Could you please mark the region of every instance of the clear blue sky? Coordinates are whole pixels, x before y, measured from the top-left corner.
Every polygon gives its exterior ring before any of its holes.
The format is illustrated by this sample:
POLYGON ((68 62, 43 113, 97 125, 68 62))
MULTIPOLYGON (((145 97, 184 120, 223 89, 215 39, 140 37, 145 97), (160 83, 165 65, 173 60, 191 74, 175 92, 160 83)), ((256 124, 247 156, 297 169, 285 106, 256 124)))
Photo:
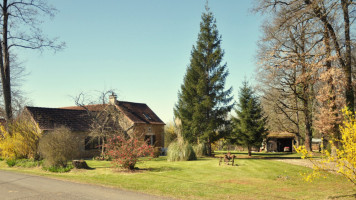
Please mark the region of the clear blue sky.
MULTIPOLYGON (((173 117, 173 108, 177 100, 177 93, 182 83, 186 68, 189 63, 192 47, 196 42, 202 14, 206 0, 107 0, 103 1, 91 0, 48 0, 60 11, 53 20, 46 20, 42 27, 45 33, 51 37, 57 36, 68 45, 65 49, 55 54, 49 50, 42 53, 26 50, 19 51, 18 57, 23 61, 28 74, 23 87, 33 106, 48 107, 58 107, 75 105, 72 97, 82 92, 102 91, 110 89, 116 89, 120 100, 146 103, 165 122, 171 121, 173 117)), ((210 0, 209 5, 217 21, 217 26, 223 40, 222 47, 225 51, 224 62, 227 62, 230 74, 227 79, 226 87, 232 86, 235 99, 237 99, 238 90, 245 77, 252 80, 255 69, 255 58, 260 31, 261 17, 250 13, 253 1, 247 0, 210 0)))

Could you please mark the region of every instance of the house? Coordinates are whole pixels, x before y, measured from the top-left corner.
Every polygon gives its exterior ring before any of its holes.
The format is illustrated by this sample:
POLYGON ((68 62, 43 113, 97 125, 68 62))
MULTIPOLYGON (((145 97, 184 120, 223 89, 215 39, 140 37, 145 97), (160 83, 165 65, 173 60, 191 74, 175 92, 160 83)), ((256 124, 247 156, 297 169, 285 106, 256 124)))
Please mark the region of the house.
POLYGON ((28 106, 24 108, 24 113, 29 116, 30 120, 34 122, 39 130, 44 133, 52 130, 58 127, 64 126, 70 129, 79 139, 80 158, 87 158, 99 155, 97 141, 93 140, 89 137, 89 133, 92 123, 92 119, 90 116, 88 111, 93 112, 98 112, 110 106, 112 106, 123 114, 122 121, 123 128, 129 130, 131 134, 140 133, 142 136, 142 140, 148 141, 150 145, 154 145, 156 147, 164 147, 164 123, 146 104, 122 101, 117 101, 116 96, 114 94, 109 97, 109 104, 102 104, 90 105, 83 107, 78 106, 59 108, 54 108, 32 107, 28 106))
POLYGON ((292 133, 286 132, 270 132, 267 136, 266 142, 267 148, 267 152, 292 152, 293 150, 293 144, 295 143, 296 139, 296 135, 292 133))

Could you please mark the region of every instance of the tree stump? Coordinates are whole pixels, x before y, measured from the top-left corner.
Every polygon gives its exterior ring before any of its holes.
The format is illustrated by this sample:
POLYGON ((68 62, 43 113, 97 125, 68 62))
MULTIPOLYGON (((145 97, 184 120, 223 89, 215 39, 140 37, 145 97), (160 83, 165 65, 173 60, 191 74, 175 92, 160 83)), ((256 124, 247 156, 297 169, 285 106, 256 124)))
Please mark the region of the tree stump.
POLYGON ((90 169, 90 168, 84 160, 73 160, 72 163, 75 168, 80 169, 90 169))

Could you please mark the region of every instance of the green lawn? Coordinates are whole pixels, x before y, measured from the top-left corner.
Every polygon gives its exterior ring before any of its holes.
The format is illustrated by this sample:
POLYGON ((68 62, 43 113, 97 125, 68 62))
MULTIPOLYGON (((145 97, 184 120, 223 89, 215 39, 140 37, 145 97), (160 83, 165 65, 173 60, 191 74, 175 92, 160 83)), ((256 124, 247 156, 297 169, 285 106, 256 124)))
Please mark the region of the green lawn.
POLYGON ((59 174, 46 172, 38 168, 27 169, 25 168, 7 168, 4 161, 0 161, 0 168, 2 169, 18 171, 80 182, 104 185, 138 191, 163 196, 180 198, 181 199, 325 199, 329 198, 346 199, 354 199, 356 191, 354 186, 342 177, 337 175, 329 175, 326 179, 322 178, 312 183, 304 182, 299 174, 310 170, 310 169, 268 159, 237 159, 238 166, 219 166, 217 158, 202 158, 196 161, 176 162, 167 162, 165 157, 163 157, 138 164, 139 169, 145 169, 135 173, 119 172, 109 168, 111 162, 103 161, 97 161, 87 160, 89 166, 96 169, 90 170, 73 170, 68 173, 59 174))

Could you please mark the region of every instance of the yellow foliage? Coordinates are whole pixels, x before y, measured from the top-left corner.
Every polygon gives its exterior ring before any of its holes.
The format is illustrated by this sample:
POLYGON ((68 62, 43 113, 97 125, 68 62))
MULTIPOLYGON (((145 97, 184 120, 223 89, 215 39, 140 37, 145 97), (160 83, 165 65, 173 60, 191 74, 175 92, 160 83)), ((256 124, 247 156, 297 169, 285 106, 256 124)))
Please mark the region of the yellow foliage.
POLYGON ((8 159, 25 158, 34 158, 37 153, 38 144, 40 136, 40 134, 34 126, 30 123, 26 121, 14 121, 8 125, 7 130, 4 126, 0 126, 0 130, 2 134, 2 137, 0 137, 0 153, 1 157, 8 159))
POLYGON ((305 147, 301 146, 301 147, 295 149, 298 153, 302 153, 302 159, 308 159, 313 162, 314 166, 312 174, 304 174, 305 181, 311 181, 315 178, 321 176, 320 172, 325 171, 335 171, 345 177, 355 185, 356 185, 356 119, 354 114, 346 108, 342 109, 344 119, 343 123, 340 127, 341 139, 334 139, 330 141, 332 149, 336 149, 335 153, 328 152, 327 150, 322 151, 323 155, 321 159, 314 159, 311 152, 306 151, 305 147), (335 144, 339 143, 339 147, 337 150, 335 144))

